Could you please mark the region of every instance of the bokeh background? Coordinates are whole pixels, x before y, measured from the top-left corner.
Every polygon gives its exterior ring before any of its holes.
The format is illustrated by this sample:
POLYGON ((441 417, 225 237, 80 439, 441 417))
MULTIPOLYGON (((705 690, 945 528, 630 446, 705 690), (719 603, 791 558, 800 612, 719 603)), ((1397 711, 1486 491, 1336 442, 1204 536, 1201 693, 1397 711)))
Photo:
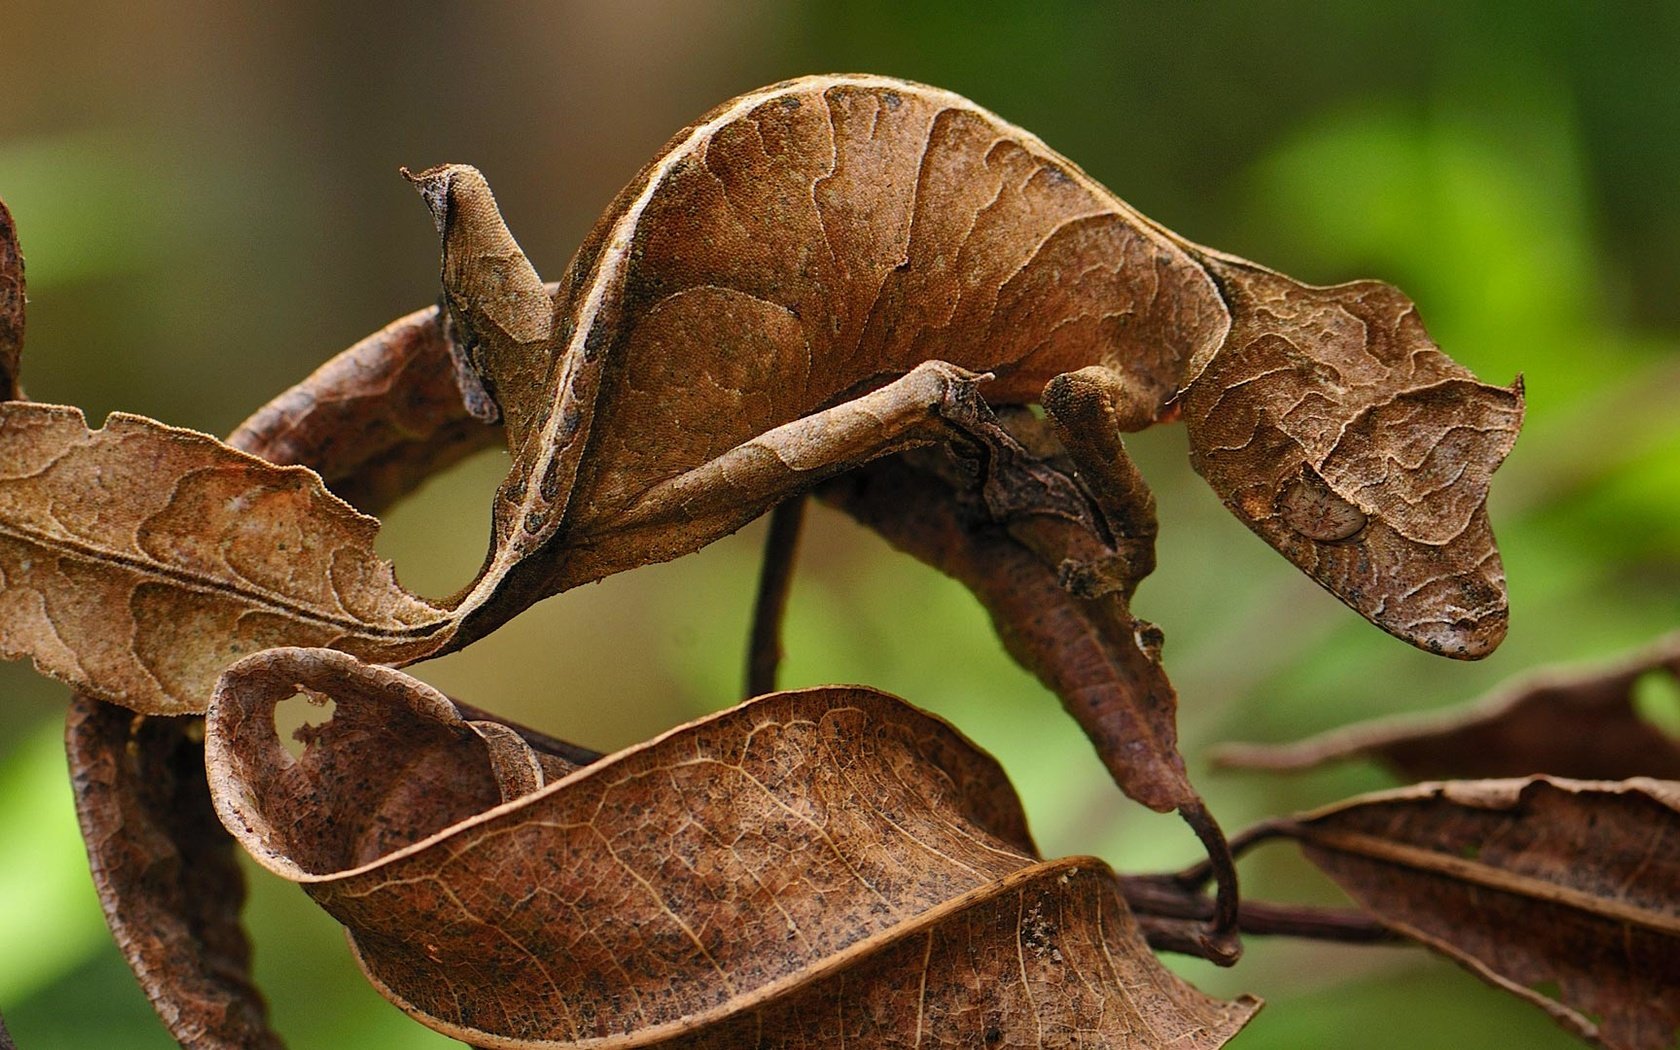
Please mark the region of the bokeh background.
MULTIPOLYGON (((1492 497, 1515 609, 1508 642, 1485 663, 1461 666, 1415 652, 1367 627, 1242 530, 1186 467, 1183 430, 1163 427, 1132 442, 1161 501, 1160 567, 1135 604, 1165 629, 1186 751, 1226 828, 1390 783, 1378 769, 1354 765, 1293 779, 1210 773, 1198 756, 1220 739, 1287 739, 1370 715, 1449 706, 1535 665, 1614 654, 1680 623, 1680 61, 1680 4, 1464 3, 1081 4, 648 2, 466 4, 9 0, 0 11, 0 189, 22 233, 32 297, 24 382, 35 399, 138 412, 219 434, 335 350, 435 296, 435 234, 396 166, 470 160, 489 173, 515 231, 541 270, 555 277, 599 209, 674 129, 731 94, 806 71, 873 71, 927 81, 959 91, 1039 134, 1149 215, 1192 237, 1318 282, 1379 275, 1410 291, 1442 346, 1490 382, 1527 374, 1530 419, 1492 497)), ((1046 854, 1094 853, 1129 871, 1188 863, 1197 849, 1179 823, 1124 802, 1052 698, 1006 660, 967 593, 820 508, 811 521, 792 604, 786 683, 870 682, 941 713, 999 756, 1017 780, 1046 854)), ((602 749, 626 745, 736 699, 761 525, 693 556, 552 599, 468 651, 417 669, 452 693, 602 749)), ((171 1046, 105 934, 72 818, 60 742, 63 689, 11 664, 0 672, 0 1009, 24 1049, 171 1046)), ((1255 942, 1236 970, 1173 962, 1207 988, 1271 1001, 1236 1047, 1571 1046, 1543 1017, 1419 951, 1255 942)), ((298 1048, 450 1046, 389 1008, 357 975, 335 926, 298 892, 253 869, 252 934, 278 1026, 298 1048)), ((488 502, 506 457, 492 453, 439 478, 391 516, 381 542, 409 587, 443 595, 470 578, 484 551, 488 502)), ((1243 862, 1250 892, 1282 899, 1334 899, 1282 846, 1243 862)), ((1674 696, 1642 697, 1648 716, 1680 732, 1674 696)))

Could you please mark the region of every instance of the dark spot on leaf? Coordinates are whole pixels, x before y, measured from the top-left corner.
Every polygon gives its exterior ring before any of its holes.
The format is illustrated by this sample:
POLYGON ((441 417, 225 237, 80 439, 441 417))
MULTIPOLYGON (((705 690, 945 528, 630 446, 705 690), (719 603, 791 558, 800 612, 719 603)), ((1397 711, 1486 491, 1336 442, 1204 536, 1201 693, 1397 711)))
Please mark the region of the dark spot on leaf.
POLYGON ((582 414, 580 408, 575 404, 570 404, 564 408, 560 426, 557 436, 561 441, 569 440, 575 435, 581 423, 582 414))

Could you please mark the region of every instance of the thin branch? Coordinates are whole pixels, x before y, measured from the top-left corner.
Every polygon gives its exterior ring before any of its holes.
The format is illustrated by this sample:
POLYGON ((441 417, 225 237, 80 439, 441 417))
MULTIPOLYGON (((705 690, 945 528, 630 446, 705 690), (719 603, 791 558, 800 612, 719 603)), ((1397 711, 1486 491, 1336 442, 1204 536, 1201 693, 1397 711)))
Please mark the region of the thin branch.
POLYGON ((1208 856, 1202 863, 1210 873, 1217 886, 1217 896, 1205 918, 1210 921, 1203 934, 1204 950, 1198 954, 1222 966, 1232 966, 1240 957, 1242 948, 1238 931, 1240 894, 1234 856, 1231 846, 1203 802, 1198 797, 1195 802, 1179 806, 1179 813, 1201 841, 1208 856))
MULTIPOLYGON (((1273 819, 1258 823, 1231 837, 1225 845, 1225 857, 1229 864, 1259 843, 1287 834, 1295 822, 1285 819, 1273 819)), ((1213 850, 1209 849, 1209 857, 1169 877, 1185 890, 1198 890, 1212 878, 1223 886, 1223 873, 1218 870, 1213 850)), ((1235 878, 1234 872, 1228 875, 1234 886, 1235 878)))
MULTIPOLYGON (((1186 923, 1206 924, 1214 915, 1218 903, 1201 894, 1186 891, 1173 876, 1132 876, 1119 878, 1121 890, 1155 948, 1206 957, 1197 938, 1202 926, 1190 927, 1186 923)), ((1399 936, 1379 922, 1357 909, 1242 900, 1235 925, 1243 934, 1285 936, 1344 943, 1380 943, 1402 940, 1399 936)))
POLYGON ((765 552, 753 613, 746 674, 746 696, 751 697, 774 691, 780 663, 784 655, 781 631, 789 594, 807 497, 801 493, 776 506, 771 513, 765 552))

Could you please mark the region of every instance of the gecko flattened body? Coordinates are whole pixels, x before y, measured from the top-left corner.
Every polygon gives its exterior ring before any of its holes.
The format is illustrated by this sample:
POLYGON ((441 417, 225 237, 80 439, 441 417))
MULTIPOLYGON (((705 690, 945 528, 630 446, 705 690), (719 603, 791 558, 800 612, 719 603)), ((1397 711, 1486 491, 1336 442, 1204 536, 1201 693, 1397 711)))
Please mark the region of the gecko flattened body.
POLYGON ((731 531, 786 497, 869 459, 941 437, 929 411, 960 433, 959 407, 974 389, 992 405, 1042 402, 1054 424, 1063 406, 1045 390, 1078 393, 1080 414, 1056 429, 1095 491, 1147 494, 1140 483, 1104 484, 1100 476, 1125 474, 1118 433, 1182 415, 1190 434, 1192 463, 1239 519, 1363 616, 1415 645, 1463 658, 1486 654, 1505 633, 1504 576, 1483 509, 1488 479, 1513 442, 1522 412, 1521 388, 1488 387, 1433 346, 1406 297, 1377 281, 1316 288, 1186 240, 1139 214, 1037 138, 950 92, 882 77, 855 75, 795 79, 730 100, 678 134, 614 201, 571 262, 550 305, 475 169, 447 164, 414 176, 443 232, 445 296, 461 346, 457 361, 497 398, 515 461, 496 506, 495 545, 480 584, 462 599, 475 636, 535 598, 651 560, 679 556, 731 531))

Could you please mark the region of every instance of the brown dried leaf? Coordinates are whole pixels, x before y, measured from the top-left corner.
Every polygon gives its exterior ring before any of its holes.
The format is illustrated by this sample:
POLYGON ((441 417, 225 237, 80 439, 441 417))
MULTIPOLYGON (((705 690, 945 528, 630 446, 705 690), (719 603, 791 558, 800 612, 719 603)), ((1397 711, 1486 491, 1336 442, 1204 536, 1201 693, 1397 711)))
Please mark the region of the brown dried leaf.
MULTIPOLYGON (((334 644, 383 661, 410 661, 469 643, 542 597, 620 570, 692 551, 825 478, 890 452, 966 434, 977 414, 977 382, 1000 405, 1035 401, 1051 382, 1113 394, 1093 417, 1091 398, 1044 399, 1076 452, 1118 447, 1118 435, 1188 408, 1195 461, 1231 507, 1284 553, 1384 628, 1434 650, 1473 657, 1497 644, 1505 618, 1502 574, 1481 507, 1488 478, 1515 432, 1521 397, 1479 384, 1430 345, 1403 296, 1372 282, 1317 290, 1182 240, 1140 216, 1034 137, 949 92, 875 76, 825 76, 785 82, 727 102, 678 135, 622 193, 581 247, 553 298, 517 247, 476 170, 451 164, 415 176, 443 235, 443 280, 459 386, 476 414, 505 416, 513 466, 494 503, 492 547, 480 576, 447 611, 396 590, 358 525, 312 497, 285 523, 239 512, 259 585, 204 560, 204 533, 189 519, 162 525, 141 493, 97 497, 119 531, 147 525, 159 549, 138 560, 120 535, 68 550, 31 491, 0 532, 0 648, 140 711, 197 711, 209 676, 231 655, 270 643, 334 644), (323 536, 368 579, 347 584, 320 565, 279 553, 308 533, 323 536), (278 575, 303 595, 266 593, 278 575)), ((310 419, 301 447, 370 508, 488 436, 447 394, 424 317, 409 317, 252 421, 248 434, 282 454, 288 428, 310 419), (413 414, 396 386, 419 381, 413 414)), ((251 465, 184 433, 116 416, 117 430, 157 436, 138 450, 111 440, 105 469, 169 494, 186 472, 251 465)), ((281 471, 253 490, 309 486, 281 471)), ((37 409, 29 419, 64 421, 63 410, 37 409)), ((45 444, 89 445, 79 430, 45 444)), ((206 505, 214 530, 230 515, 206 505)))
POLYGON ((250 947, 238 917, 246 894, 236 846, 215 817, 204 776, 202 722, 195 718, 150 718, 86 697, 75 697, 70 710, 67 739, 78 817, 87 843, 92 873, 112 935, 173 1038, 193 1050, 282 1047, 282 1042, 267 1026, 266 1007, 250 979, 250 947))
MULTIPOLYGON (((175 1040, 194 1050, 281 1046, 280 1038, 266 1028, 265 1007, 250 978, 240 911, 244 897, 243 875, 232 861, 235 844, 216 818, 203 777, 202 721, 195 718, 149 718, 79 695, 72 702, 67 734, 74 795, 96 889, 117 943, 175 1040)), ((259 412, 229 438, 229 444, 274 462, 318 465, 369 509, 393 501, 426 476, 497 430, 466 421, 446 370, 441 392, 432 374, 447 352, 435 308, 406 317, 356 344, 259 412)), ((599 755, 518 727, 534 747, 573 765, 585 764, 599 755)), ((473 710, 469 717, 488 720, 496 716, 473 710)))
POLYGON ((962 433, 978 373, 991 404, 1033 403, 1056 378, 1093 370, 1120 394, 1092 448, 1188 407, 1194 462, 1239 517, 1362 614, 1416 645, 1464 657, 1490 652, 1505 630, 1504 579, 1482 509, 1488 477, 1508 448, 1520 416, 1520 393, 1482 386, 1432 346, 1403 295, 1375 282, 1318 290, 1190 243, 1142 217, 1033 136, 949 92, 877 76, 820 76, 785 82, 728 101, 677 135, 618 196, 573 259, 553 304, 501 218, 483 176, 465 165, 443 165, 414 176, 443 237, 443 290, 457 341, 455 365, 469 406, 505 417, 514 462, 495 503, 493 544, 484 573, 463 601, 458 647, 542 597, 634 566, 691 552, 820 480, 889 452, 962 433))
POLYGON ((482 738, 438 693, 404 675, 328 650, 282 649, 242 660, 222 680, 209 718, 208 761, 218 812, 260 864, 298 883, 349 929, 362 966, 385 994, 427 1025, 461 1039, 504 1047, 572 1044, 714 1046, 898 1045, 918 1032, 961 1045, 1057 1046, 1079 1031, 1100 1044, 1219 1047, 1258 1006, 1207 999, 1171 975, 1148 953, 1100 861, 1036 861, 1017 800, 998 767, 944 724, 867 688, 835 687, 769 695, 636 746, 508 802, 482 738), (295 761, 276 738, 272 709, 300 686, 330 694, 336 710, 295 761))
POLYGON ((1641 779, 1614 783, 1540 778, 1445 782, 1359 797, 1287 822, 1279 830, 1299 841, 1306 855, 1374 915, 1394 929, 1454 959, 1488 982, 1538 1004, 1565 1027, 1586 1039, 1619 1050, 1670 1050, 1680 1030, 1680 796, 1680 782, 1641 779))
POLYGON ((1608 667, 1589 670, 1550 671, 1521 678, 1462 708, 1434 715, 1387 718, 1352 725, 1286 745, 1234 744, 1218 748, 1213 760, 1228 767, 1294 772, 1353 757, 1377 759, 1406 779, 1511 777, 1542 773, 1582 779, 1622 779, 1639 775, 1680 781, 1680 742, 1640 716, 1634 705, 1635 684, 1652 674, 1680 680, 1680 634, 1674 634, 1608 667))
POLYGON ((0 200, 0 400, 15 400, 23 397, 18 383, 19 367, 25 332, 26 306, 26 288, 24 258, 19 247, 15 224, 5 203, 0 200))
POLYGON ((201 712, 221 668, 242 654, 289 642, 332 644, 384 661, 423 654, 449 622, 446 612, 403 591, 372 547, 377 525, 327 493, 316 475, 301 467, 277 467, 201 435, 126 414, 112 414, 103 430, 90 432, 78 409, 7 401, 0 413, 0 654, 33 656, 39 668, 87 693, 147 713, 201 712))
POLYGON ((1177 749, 1175 692, 1159 662, 1160 635, 1154 626, 1133 618, 1118 594, 1092 599, 1077 598, 1062 585, 1055 567, 1008 534, 1001 525, 961 515, 962 496, 945 480, 894 457, 828 482, 818 490, 820 497, 881 534, 889 543, 964 583, 980 599, 1010 654, 1054 692, 1088 735, 1118 784, 1135 800, 1158 811, 1168 811, 1197 798, 1177 749))
POLYGON ((304 464, 317 471, 335 494, 367 514, 378 514, 431 475, 475 451, 503 440, 502 430, 473 419, 466 411, 447 361, 449 347, 436 306, 407 315, 341 352, 297 385, 272 400, 241 425, 228 440, 235 447, 255 451, 272 462, 304 464))

